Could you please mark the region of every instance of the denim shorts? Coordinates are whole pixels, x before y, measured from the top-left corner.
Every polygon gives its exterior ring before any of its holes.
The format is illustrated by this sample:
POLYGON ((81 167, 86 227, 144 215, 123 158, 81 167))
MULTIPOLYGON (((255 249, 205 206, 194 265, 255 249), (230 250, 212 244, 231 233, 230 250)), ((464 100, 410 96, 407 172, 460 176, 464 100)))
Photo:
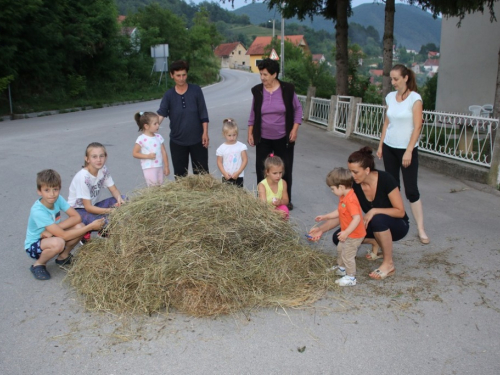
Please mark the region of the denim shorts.
POLYGON ((29 256, 34 259, 39 259, 40 256, 42 252, 41 245, 41 239, 39 239, 39 240, 31 244, 30 246, 26 251, 29 256))

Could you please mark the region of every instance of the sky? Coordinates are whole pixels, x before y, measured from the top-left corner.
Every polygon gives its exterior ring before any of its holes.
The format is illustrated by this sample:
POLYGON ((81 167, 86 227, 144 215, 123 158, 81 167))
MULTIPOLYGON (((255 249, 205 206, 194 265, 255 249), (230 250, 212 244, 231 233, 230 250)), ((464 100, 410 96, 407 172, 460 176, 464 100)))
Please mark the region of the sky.
MULTIPOLYGON (((252 3, 252 0, 234 0, 234 8, 232 8, 231 3, 230 1, 226 0, 224 4, 220 1, 216 0, 212 0, 212 2, 217 2, 222 8, 230 10, 238 8, 252 3)), ((375 1, 373 0, 352 0, 352 4, 351 2, 352 7, 355 7, 361 4, 369 3, 373 3, 375 1)), ((189 3, 191 1, 197 4, 207 0, 184 0, 189 3)), ((396 0, 396 3, 400 3, 403 1, 400 1, 396 0)), ((258 0, 255 2, 264 2, 262 1, 258 1, 258 0)))

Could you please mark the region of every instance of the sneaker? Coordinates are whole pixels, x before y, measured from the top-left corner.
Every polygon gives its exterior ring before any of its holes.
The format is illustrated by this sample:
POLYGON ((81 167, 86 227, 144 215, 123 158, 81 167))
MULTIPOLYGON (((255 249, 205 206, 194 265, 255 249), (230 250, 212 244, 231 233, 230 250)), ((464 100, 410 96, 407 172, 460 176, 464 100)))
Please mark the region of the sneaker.
POLYGON ((80 243, 81 245, 85 245, 86 243, 90 241, 91 237, 91 233, 90 231, 86 233, 85 233, 83 237, 81 238, 80 243))
POLYGON ((104 228, 99 231, 98 232, 98 237, 103 238, 108 238, 109 236, 109 232, 104 228))
POLYGON ((328 269, 329 272, 335 272, 335 275, 340 276, 345 276, 346 274, 345 268, 338 266, 334 266, 328 269))
POLYGON ((340 286, 355 286, 356 284, 356 277, 346 275, 334 282, 340 286))

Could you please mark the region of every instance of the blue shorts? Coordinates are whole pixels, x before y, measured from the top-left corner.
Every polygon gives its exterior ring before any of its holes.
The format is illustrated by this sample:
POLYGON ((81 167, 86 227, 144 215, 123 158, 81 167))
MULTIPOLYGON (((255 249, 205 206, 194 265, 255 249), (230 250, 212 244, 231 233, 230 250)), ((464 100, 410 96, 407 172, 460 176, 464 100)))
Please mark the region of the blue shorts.
POLYGON ((31 244, 30 246, 26 251, 29 256, 34 259, 39 259, 40 256, 42 252, 41 245, 41 239, 39 239, 39 240, 31 244))

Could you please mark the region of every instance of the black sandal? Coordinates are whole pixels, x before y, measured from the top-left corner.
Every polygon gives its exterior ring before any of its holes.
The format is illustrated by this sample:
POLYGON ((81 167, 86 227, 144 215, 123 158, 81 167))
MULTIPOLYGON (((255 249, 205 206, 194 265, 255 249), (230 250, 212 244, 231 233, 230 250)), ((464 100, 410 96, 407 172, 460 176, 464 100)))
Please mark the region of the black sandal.
POLYGON ((62 260, 55 259, 55 263, 60 266, 71 265, 72 261, 72 254, 70 253, 67 258, 66 258, 62 260))
POLYGON ((41 265, 35 266, 31 265, 30 269, 34 276, 36 280, 49 280, 51 277, 50 273, 46 270, 46 266, 45 265, 41 265))

